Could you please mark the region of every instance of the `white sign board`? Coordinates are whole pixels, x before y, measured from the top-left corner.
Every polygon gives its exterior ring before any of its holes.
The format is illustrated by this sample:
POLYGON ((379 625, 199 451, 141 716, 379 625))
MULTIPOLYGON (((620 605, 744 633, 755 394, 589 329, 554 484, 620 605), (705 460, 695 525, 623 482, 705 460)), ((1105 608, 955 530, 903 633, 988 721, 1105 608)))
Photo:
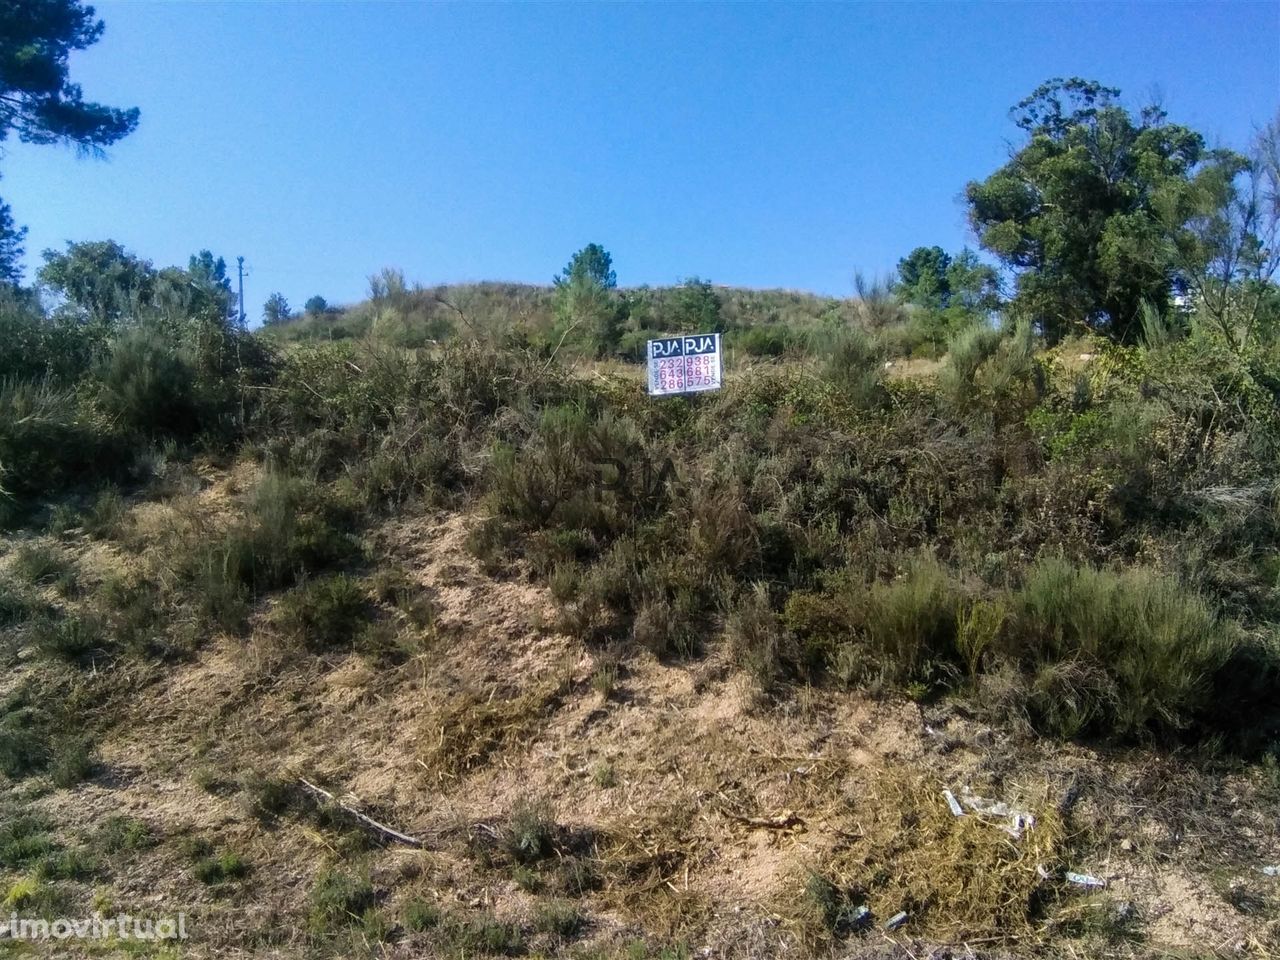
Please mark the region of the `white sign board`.
POLYGON ((717 334, 699 334, 648 341, 648 393, 657 396, 699 392, 719 389, 722 383, 721 336, 717 334))

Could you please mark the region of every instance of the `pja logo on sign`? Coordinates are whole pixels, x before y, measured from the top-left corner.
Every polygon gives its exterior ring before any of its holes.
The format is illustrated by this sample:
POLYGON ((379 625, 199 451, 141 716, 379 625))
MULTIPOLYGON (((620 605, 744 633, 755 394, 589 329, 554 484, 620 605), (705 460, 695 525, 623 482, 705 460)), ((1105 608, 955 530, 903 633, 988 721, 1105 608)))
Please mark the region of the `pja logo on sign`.
POLYGON ((721 337, 719 333, 683 336, 648 341, 648 392, 652 395, 670 395, 719 389, 722 384, 721 337))

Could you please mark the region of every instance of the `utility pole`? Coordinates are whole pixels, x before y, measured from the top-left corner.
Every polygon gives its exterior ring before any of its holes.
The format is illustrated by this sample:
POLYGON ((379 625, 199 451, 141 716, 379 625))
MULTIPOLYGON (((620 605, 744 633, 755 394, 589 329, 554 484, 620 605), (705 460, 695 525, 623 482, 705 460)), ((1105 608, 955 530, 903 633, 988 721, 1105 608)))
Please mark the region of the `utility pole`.
POLYGON ((238 274, 238 324, 241 329, 245 329, 245 322, 246 316, 244 308, 244 256, 237 256, 238 274))

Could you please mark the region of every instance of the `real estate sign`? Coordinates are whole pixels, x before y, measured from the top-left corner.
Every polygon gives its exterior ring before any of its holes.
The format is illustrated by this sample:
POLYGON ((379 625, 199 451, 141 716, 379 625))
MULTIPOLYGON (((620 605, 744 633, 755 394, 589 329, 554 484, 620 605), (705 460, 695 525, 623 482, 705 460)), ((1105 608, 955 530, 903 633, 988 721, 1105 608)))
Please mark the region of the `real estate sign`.
POLYGON ((666 338, 648 341, 648 392, 652 395, 670 395, 719 389, 722 383, 721 336, 717 333, 666 338))

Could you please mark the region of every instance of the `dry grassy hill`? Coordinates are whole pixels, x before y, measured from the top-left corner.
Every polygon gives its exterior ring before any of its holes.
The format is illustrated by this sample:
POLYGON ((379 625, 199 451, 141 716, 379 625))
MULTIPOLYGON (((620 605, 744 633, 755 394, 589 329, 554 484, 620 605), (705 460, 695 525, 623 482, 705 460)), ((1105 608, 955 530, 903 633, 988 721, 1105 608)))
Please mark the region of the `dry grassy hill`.
POLYGON ((415 354, 371 344, 291 348, 265 386, 253 437, 211 452, 158 444, 116 487, 71 486, 56 499, 34 501, 0 546, 0 899, 21 917, 186 914, 188 941, 8 944, 18 956, 149 956, 992 957, 1272 957, 1280 948, 1279 836, 1280 776, 1267 751, 1276 662, 1269 658, 1274 494, 1250 483, 1241 423, 1219 419, 1188 446, 1178 404, 1138 394, 1135 353, 1098 347, 1100 361, 1033 352, 993 332, 972 356, 885 366, 883 356, 850 348, 821 363, 742 366, 721 397, 653 404, 631 376, 468 344, 415 354), (592 483, 601 454, 676 458, 681 486, 672 491, 602 492, 592 483))

